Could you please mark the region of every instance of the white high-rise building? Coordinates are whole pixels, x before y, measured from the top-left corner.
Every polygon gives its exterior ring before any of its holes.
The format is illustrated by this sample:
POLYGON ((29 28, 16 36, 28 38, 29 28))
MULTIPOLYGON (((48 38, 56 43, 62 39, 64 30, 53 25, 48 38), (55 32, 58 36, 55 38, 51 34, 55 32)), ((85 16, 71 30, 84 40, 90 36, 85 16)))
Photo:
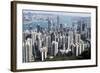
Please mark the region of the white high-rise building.
POLYGON ((54 55, 55 57, 58 52, 58 42, 54 41, 52 43, 52 47, 54 44, 54 47, 52 48, 54 52, 54 55))
POLYGON ((48 36, 46 36, 46 46, 47 48, 49 44, 48 41, 48 36))
POLYGON ((35 40, 36 42, 36 37, 37 33, 33 31, 31 34, 32 34, 32 43, 34 46, 35 40))
POLYGON ((76 56, 80 55, 84 50, 84 42, 81 40, 80 35, 81 34, 75 34, 75 39, 76 51, 76 56))
POLYGON ((24 59, 25 57, 24 61, 26 62, 30 62, 34 61, 34 57, 32 51, 32 39, 28 38, 25 42, 24 46, 23 50, 24 48, 24 54, 25 52, 24 56, 25 54, 24 59))
POLYGON ((70 43, 71 45, 70 40, 70 36, 68 36, 68 48, 67 48, 69 51, 70 47, 70 43))
POLYGON ((55 57, 57 55, 58 51, 58 42, 55 42, 55 57))
MULTIPOLYGON (((62 37, 60 33, 59 40, 59 46, 61 47, 62 45, 62 37)), ((61 48, 61 49, 62 49, 63 48, 61 48)))
POLYGON ((77 34, 76 32, 75 37, 75 43, 80 43, 80 34, 77 34))
POLYGON ((47 58, 47 54, 48 50, 47 47, 43 47, 40 49, 41 55, 41 60, 43 61, 47 58))
POLYGON ((76 56, 79 56, 79 44, 76 44, 76 56))
POLYGON ((85 45, 83 41, 81 39, 81 47, 82 53, 85 49, 85 45))
POLYGON ((23 54, 22 52, 23 62, 26 62, 26 53, 25 42, 23 42, 22 45, 23 49, 22 47, 23 54))

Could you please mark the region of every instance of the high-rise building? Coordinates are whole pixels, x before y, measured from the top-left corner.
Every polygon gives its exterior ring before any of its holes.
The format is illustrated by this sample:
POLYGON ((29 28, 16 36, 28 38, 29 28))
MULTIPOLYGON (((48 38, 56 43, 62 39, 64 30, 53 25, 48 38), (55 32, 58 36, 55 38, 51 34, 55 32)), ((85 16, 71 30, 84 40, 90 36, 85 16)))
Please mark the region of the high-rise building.
POLYGON ((48 32, 52 31, 51 30, 51 22, 49 18, 48 19, 48 32))
POLYGON ((52 56, 56 56, 56 55, 58 52, 58 42, 54 41, 52 43, 52 56))
POLYGON ((24 62, 30 62, 34 61, 34 57, 32 51, 32 39, 28 38, 25 43, 24 46, 26 47, 23 48, 24 58, 24 62))
POLYGON ((40 48, 41 56, 41 60, 44 61, 47 57, 48 48, 46 47, 42 47, 40 48))
POLYGON ((40 32, 41 30, 41 28, 39 24, 37 26, 37 32, 40 32))

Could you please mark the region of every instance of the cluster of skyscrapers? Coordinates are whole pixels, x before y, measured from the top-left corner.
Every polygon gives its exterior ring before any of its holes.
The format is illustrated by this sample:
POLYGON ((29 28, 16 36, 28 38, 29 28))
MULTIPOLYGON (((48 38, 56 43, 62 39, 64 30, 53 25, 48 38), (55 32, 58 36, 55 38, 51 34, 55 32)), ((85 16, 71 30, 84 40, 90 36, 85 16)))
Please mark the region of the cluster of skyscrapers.
POLYGON ((91 47, 91 42, 90 44, 91 40, 90 41, 91 37, 91 30, 90 32, 91 28, 88 25, 87 21, 82 18, 81 19, 76 21, 72 21, 72 24, 67 24, 67 22, 65 27, 64 25, 66 24, 60 23, 59 22, 59 16, 56 16, 57 23, 53 23, 54 20, 47 18, 46 21, 48 22, 47 26, 49 27, 45 28, 41 27, 37 22, 37 25, 34 29, 33 27, 29 25, 29 29, 25 30, 23 30, 23 50, 22 48, 23 52, 23 62, 28 62, 41 61, 45 61, 47 58, 52 59, 57 56, 59 56, 63 57, 63 55, 67 57, 70 52, 72 54, 69 56, 77 56, 81 55, 84 51, 91 47), (70 25, 72 26, 69 26, 70 25))

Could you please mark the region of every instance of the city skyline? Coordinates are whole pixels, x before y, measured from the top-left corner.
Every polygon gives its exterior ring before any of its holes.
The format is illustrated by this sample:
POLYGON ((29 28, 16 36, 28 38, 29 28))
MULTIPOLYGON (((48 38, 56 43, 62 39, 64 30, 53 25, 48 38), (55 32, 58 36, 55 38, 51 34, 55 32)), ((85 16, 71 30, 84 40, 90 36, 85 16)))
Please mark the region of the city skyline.
POLYGON ((90 52, 91 54, 91 22, 90 24, 91 20, 90 13, 77 13, 63 12, 55 11, 57 12, 45 11, 39 11, 23 10, 23 44, 22 55, 23 53, 23 62, 29 62, 46 61, 51 61, 68 60, 75 60, 86 59, 90 59, 91 57, 90 52))
POLYGON ((55 13, 51 11, 51 13, 48 11, 35 11, 27 10, 23 10, 23 14, 24 18, 23 16, 24 21, 23 19, 23 24, 25 24, 25 27, 22 28, 24 28, 28 27, 29 23, 31 26, 32 24, 35 29, 36 27, 36 25, 40 25, 42 27, 47 28, 48 24, 47 26, 48 22, 47 20, 50 19, 54 20, 51 22, 55 23, 56 26, 57 24, 57 17, 59 17, 59 24, 63 24, 63 25, 68 27, 72 27, 72 25, 75 21, 77 23, 79 21, 84 20, 89 24, 86 26, 90 27, 91 18, 90 15, 92 14, 88 13, 73 13, 71 14, 68 12, 64 13, 66 12, 55 12, 55 13), (81 14, 81 16, 79 15, 81 14), (30 21, 27 21, 28 20, 30 21))

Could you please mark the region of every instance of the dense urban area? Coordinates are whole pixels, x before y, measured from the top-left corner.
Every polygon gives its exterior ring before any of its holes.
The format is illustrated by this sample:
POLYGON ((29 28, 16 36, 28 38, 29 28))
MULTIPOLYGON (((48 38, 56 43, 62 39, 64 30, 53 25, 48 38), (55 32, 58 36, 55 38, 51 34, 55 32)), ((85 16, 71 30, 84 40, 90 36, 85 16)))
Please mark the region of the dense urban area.
POLYGON ((65 23, 67 24, 59 22, 61 19, 59 15, 48 15, 38 14, 36 15, 31 15, 30 17, 27 15, 23 15, 23 42, 22 55, 23 59, 22 60, 25 64, 25 62, 29 62, 48 61, 53 61, 70 60, 75 60, 90 59, 91 57, 91 29, 90 24, 86 17, 80 17, 80 18, 75 20, 71 20, 71 24, 65 23), (38 22, 33 22, 35 20, 38 22))

